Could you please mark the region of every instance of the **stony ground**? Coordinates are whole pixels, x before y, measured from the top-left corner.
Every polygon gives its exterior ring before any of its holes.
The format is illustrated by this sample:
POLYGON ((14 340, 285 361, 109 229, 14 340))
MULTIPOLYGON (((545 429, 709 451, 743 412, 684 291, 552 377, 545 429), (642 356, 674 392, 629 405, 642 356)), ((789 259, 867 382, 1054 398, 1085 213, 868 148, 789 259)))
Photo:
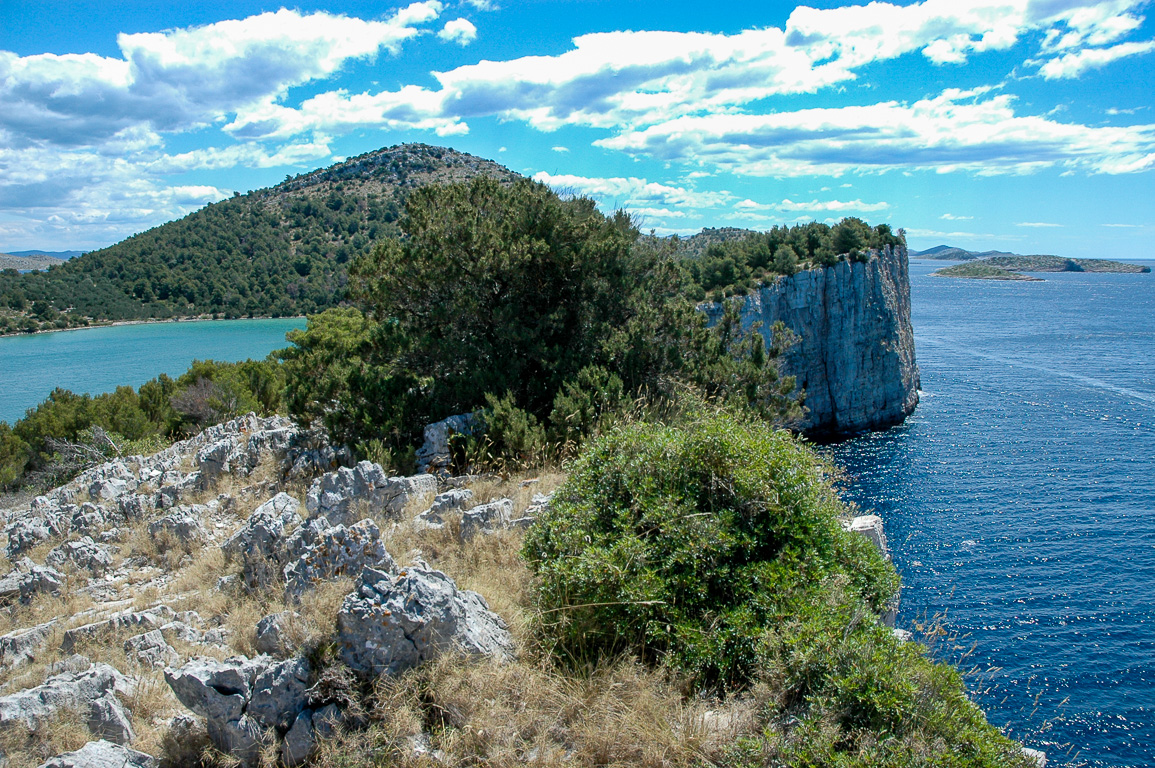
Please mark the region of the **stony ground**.
MULTIPOLYGON (((467 562, 499 538, 508 552, 562 478, 392 477, 368 461, 350 467, 347 457, 285 419, 250 416, 214 428, 153 456, 125 458, 88 471, 70 483, 37 498, 6 497, 0 571, 0 749, 9 766, 190 764, 214 761, 298 765, 318 752, 318 742, 352 729, 357 703, 349 691, 383 675, 396 677, 449 651, 500 662, 514 659, 519 651, 509 625, 479 593, 466 589, 483 570, 467 562), (437 570, 442 562, 453 563, 457 574, 437 570)), ((426 743, 417 729, 414 750, 426 743)))

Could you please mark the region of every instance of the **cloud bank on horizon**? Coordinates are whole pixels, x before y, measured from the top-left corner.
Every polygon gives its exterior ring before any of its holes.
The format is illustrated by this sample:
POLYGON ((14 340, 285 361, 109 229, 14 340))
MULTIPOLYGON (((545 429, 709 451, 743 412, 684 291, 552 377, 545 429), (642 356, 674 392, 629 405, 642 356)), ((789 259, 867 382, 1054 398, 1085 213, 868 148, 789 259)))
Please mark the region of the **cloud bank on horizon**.
POLYGON ((855 215, 907 226, 912 238, 966 237, 1026 244, 1060 242, 1076 211, 1097 236, 1138 257, 1155 227, 1155 129, 1150 111, 1155 36, 1144 14, 1149 0, 927 0, 904 5, 881 2, 825 8, 797 7, 776 24, 753 13, 729 21, 730 30, 701 31, 690 17, 679 29, 606 29, 567 36, 565 32, 611 22, 576 16, 599 12, 597 3, 559 4, 554 37, 533 46, 533 19, 480 0, 458 4, 424 0, 367 20, 335 9, 265 10, 230 19, 238 5, 220 6, 218 19, 173 28, 154 18, 152 31, 120 31, 112 43, 77 34, 66 53, 0 51, 0 247, 86 248, 107 244, 230 194, 401 140, 441 143, 494 158, 558 188, 596 196, 606 207, 625 206, 659 232, 691 231, 710 225, 752 226, 855 215), (939 221, 975 222, 974 232, 942 232, 932 228, 939 221))

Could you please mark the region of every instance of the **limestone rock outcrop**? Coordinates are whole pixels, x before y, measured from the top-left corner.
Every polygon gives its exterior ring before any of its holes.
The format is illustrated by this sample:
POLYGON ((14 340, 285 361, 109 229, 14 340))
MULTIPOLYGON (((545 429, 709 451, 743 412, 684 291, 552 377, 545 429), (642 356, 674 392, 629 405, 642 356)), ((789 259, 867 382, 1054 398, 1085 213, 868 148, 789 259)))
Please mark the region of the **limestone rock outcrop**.
POLYGON ((159 762, 150 755, 104 740, 99 740, 86 743, 81 749, 54 757, 42 764, 39 768, 156 768, 159 762))
POLYGON ((419 564, 403 569, 396 575, 369 568, 364 569, 355 590, 345 598, 337 617, 337 646, 346 665, 362 674, 399 674, 447 651, 455 650, 471 655, 507 657, 512 653, 512 640, 503 620, 489 609, 483 597, 475 592, 457 589, 454 581, 444 573, 419 564))
POLYGON ((416 452, 417 470, 422 473, 435 473, 447 471, 452 462, 450 440, 455 434, 470 435, 479 427, 478 420, 474 413, 454 415, 442 420, 425 426, 423 435, 424 439, 423 445, 416 452))
POLYGON ((364 461, 351 468, 345 467, 318 478, 309 489, 306 504, 310 519, 323 516, 333 525, 349 525, 362 519, 367 515, 381 514, 392 517, 398 516, 410 501, 425 495, 432 496, 437 492, 437 479, 431 475, 420 475, 409 477, 388 477, 380 465, 364 461))
MULTIPOLYGON (((836 266, 802 271, 769 284, 745 298, 741 313, 744 328, 761 321, 761 332, 769 340, 774 324, 781 320, 799 339, 781 358, 781 373, 795 377, 797 390, 804 390, 807 413, 798 427, 811 435, 839 435, 884 428, 902 422, 917 407, 919 381, 910 316, 911 305, 907 253, 902 247, 889 248, 867 262, 839 261, 836 266)), ((703 306, 712 323, 717 321, 724 310, 720 304, 703 306)))

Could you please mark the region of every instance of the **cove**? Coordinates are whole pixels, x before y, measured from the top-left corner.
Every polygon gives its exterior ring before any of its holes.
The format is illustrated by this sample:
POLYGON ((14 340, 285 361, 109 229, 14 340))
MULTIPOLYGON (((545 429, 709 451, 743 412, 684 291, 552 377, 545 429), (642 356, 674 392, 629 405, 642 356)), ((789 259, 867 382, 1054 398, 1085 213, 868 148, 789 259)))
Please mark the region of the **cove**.
POLYGON ((284 336, 288 331, 305 327, 305 318, 169 322, 112 326, 0 338, 0 369, 3 373, 3 384, 0 388, 0 420, 12 424, 49 395, 54 388, 61 387, 77 393, 100 394, 126 384, 136 387, 162 373, 175 376, 185 372, 193 359, 213 359, 232 362, 248 359, 262 359, 272 351, 289 346, 284 336))

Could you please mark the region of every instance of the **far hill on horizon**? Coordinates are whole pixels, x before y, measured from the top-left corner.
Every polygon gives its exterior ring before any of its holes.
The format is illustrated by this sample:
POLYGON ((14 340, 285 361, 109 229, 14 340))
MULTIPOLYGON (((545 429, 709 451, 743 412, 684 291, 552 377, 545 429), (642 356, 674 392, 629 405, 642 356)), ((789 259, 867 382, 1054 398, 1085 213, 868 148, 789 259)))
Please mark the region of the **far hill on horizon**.
POLYGON ((909 258, 919 258, 941 260, 966 261, 983 258, 1000 257, 1016 257, 1021 255, 1016 253, 992 250, 981 252, 972 251, 948 245, 940 245, 921 251, 908 251, 909 258))
POLYGON ((29 307, 35 306, 55 323, 83 325, 96 321, 163 319, 177 317, 300 316, 337 305, 345 296, 347 264, 381 238, 398 235, 397 223, 409 192, 427 184, 466 181, 483 174, 506 182, 521 177, 499 164, 454 150, 422 144, 402 144, 361 155, 323 169, 292 177, 272 187, 236 195, 102 249, 40 267, 46 271, 0 277, 0 311, 15 311, 25 323, 29 307))
POLYGON ((56 265, 64 263, 64 259, 59 257, 38 252, 15 252, 13 253, 0 253, 0 270, 9 269, 15 269, 19 271, 36 270, 44 270, 56 265))
POLYGON ((49 251, 34 249, 32 250, 7 251, 5 255, 27 258, 40 256, 53 258, 61 260, 68 260, 83 255, 86 251, 71 250, 63 251, 49 251))

